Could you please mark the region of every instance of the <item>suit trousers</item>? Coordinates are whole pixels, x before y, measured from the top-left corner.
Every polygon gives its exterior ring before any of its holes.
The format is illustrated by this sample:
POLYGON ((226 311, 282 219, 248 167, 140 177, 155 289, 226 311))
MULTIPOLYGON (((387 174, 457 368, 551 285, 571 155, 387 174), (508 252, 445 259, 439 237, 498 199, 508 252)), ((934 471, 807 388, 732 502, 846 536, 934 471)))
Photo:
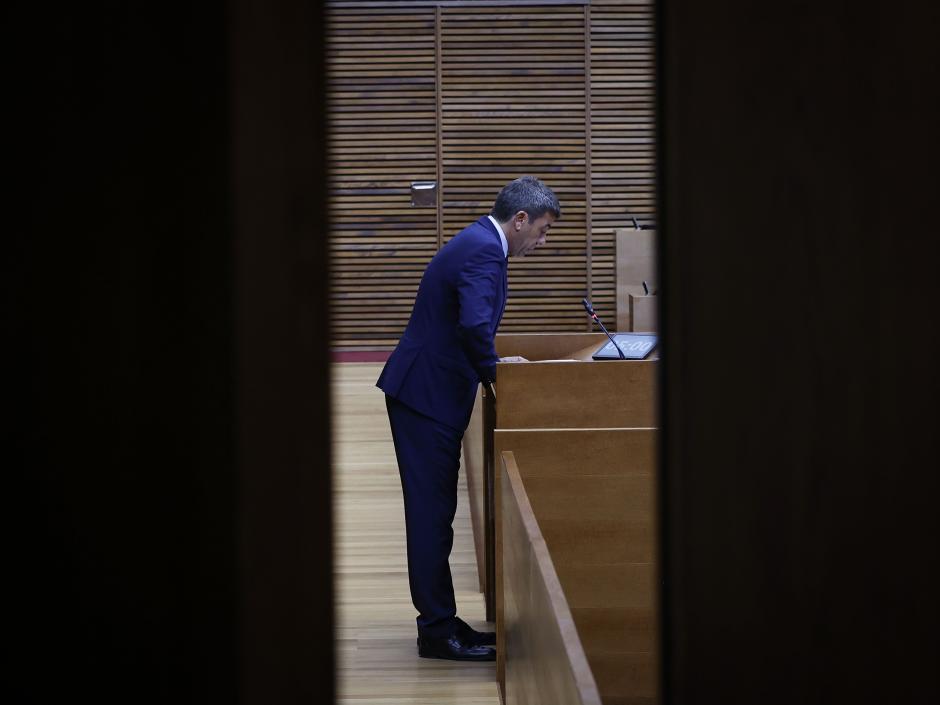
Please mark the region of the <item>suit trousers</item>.
POLYGON ((456 605, 449 560, 453 544, 453 522, 457 505, 457 493, 461 443, 463 432, 417 412, 386 394, 386 403, 403 490, 406 530, 409 582, 413 604, 418 611, 417 624, 419 634, 430 637, 450 637, 456 627, 456 605))

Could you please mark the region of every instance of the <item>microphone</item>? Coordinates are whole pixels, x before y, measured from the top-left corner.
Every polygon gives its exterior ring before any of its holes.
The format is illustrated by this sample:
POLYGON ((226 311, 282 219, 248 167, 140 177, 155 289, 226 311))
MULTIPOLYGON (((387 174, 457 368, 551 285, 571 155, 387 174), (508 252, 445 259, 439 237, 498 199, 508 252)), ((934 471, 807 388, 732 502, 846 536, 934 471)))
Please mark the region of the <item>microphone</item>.
POLYGON ((586 298, 582 298, 582 304, 590 317, 597 323, 613 344, 619 355, 620 359, 626 359, 622 351, 617 343, 600 320, 593 308, 592 303, 586 298))

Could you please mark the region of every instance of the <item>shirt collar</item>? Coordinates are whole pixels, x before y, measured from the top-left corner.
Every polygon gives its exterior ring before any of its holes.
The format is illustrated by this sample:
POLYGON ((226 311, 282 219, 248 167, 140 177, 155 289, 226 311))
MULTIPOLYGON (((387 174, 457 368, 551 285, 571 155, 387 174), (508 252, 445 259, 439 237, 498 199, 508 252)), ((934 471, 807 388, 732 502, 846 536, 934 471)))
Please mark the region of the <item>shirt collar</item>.
POLYGON ((500 237, 503 250, 505 257, 508 257, 508 242, 506 237, 499 223, 490 215, 488 215, 489 220, 493 223, 500 237))

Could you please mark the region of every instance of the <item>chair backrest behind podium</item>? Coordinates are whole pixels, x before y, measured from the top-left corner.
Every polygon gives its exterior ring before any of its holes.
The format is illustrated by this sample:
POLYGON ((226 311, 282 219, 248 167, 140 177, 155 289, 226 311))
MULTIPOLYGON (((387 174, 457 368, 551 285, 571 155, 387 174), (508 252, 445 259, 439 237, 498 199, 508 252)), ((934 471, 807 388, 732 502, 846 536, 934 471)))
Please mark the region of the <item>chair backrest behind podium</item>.
MULTIPOLYGON (((643 297, 649 293, 643 288, 643 282, 647 282, 652 292, 656 290, 657 275, 656 262, 656 231, 651 229, 636 229, 631 227, 615 229, 616 259, 616 296, 617 312, 616 325, 619 332, 639 331, 652 333, 656 328, 636 327, 631 314, 630 296, 643 297)), ((642 307, 645 314, 644 326, 648 326, 649 314, 646 309, 654 302, 635 302, 635 307, 642 307)))

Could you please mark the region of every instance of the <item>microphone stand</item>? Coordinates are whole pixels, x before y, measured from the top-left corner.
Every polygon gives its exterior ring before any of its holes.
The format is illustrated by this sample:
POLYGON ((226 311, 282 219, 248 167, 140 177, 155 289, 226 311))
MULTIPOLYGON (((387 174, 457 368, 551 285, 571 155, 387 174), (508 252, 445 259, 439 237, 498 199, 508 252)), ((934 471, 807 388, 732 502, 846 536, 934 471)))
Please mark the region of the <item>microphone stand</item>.
POLYGON ((620 359, 626 359, 622 351, 616 341, 607 330, 606 328, 597 315, 588 299, 585 298, 581 301, 585 309, 594 322, 596 322, 607 336, 617 351, 620 359))

